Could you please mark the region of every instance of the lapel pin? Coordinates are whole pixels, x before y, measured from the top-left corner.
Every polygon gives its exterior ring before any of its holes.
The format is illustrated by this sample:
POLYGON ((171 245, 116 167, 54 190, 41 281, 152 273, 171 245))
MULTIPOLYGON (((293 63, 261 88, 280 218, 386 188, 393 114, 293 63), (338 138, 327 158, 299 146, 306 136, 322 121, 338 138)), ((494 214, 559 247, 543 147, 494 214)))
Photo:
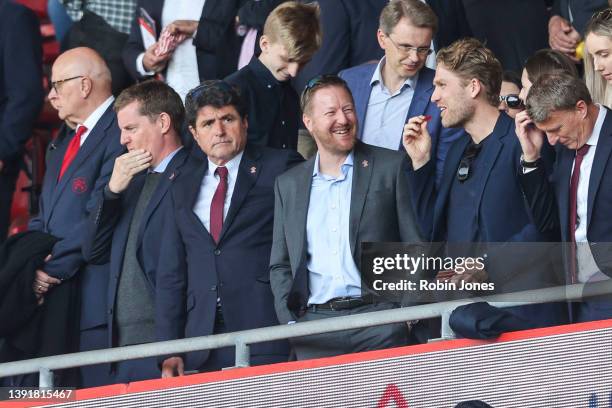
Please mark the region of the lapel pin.
POLYGON ((368 164, 368 160, 364 160, 362 161, 362 165, 364 168, 368 167, 369 163, 368 164))
POLYGON ((255 166, 252 166, 250 169, 250 173, 253 174, 255 174, 257 170, 255 166))
POLYGON ((173 180, 175 178, 175 174, 174 172, 169 176, 169 180, 173 180))

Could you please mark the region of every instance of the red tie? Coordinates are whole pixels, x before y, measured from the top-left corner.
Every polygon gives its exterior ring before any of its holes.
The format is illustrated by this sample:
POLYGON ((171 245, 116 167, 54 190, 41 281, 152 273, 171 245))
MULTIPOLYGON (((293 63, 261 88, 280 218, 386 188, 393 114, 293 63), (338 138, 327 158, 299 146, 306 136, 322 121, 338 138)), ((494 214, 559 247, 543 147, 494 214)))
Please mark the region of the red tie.
POLYGON ((215 174, 219 176, 220 180, 212 200, 210 211, 210 232, 215 242, 218 243, 223 224, 224 203, 228 187, 228 171, 226 167, 217 167, 215 174))
POLYGON ((576 247, 575 232, 579 224, 577 216, 577 192, 580 175, 580 168, 584 157, 588 152, 590 145, 586 144, 579 148, 576 153, 573 172, 571 178, 570 185, 569 208, 569 230, 572 246, 571 244, 570 259, 570 279, 571 283, 576 283, 577 281, 576 247))
POLYGON ((64 173, 77 154, 80 147, 80 142, 81 136, 88 130, 85 126, 81 125, 77 129, 75 134, 71 140, 65 153, 59 175, 58 182, 62 177, 64 173))

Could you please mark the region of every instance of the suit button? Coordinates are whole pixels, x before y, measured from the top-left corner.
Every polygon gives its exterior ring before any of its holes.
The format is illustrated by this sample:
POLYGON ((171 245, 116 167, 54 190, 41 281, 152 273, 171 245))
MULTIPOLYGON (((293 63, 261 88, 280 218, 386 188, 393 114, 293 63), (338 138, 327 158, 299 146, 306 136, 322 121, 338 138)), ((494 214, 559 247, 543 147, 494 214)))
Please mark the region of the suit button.
POLYGON ((220 249, 216 249, 214 252, 214 255, 218 255, 217 256, 221 254, 221 250, 220 249))
POLYGON ((217 286, 216 285, 212 285, 214 286, 211 286, 210 291, 215 291, 217 290, 217 286))

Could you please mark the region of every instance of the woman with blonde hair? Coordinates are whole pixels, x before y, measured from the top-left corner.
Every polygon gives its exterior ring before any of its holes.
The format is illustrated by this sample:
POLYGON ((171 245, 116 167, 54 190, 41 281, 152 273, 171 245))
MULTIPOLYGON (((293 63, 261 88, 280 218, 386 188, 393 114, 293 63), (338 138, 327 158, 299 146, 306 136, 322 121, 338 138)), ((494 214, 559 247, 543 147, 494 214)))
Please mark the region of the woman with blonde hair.
POLYGON ((612 107, 612 8, 608 8, 593 15, 586 27, 585 32, 584 75, 586 84, 590 92, 594 102, 599 103, 608 107, 612 107))

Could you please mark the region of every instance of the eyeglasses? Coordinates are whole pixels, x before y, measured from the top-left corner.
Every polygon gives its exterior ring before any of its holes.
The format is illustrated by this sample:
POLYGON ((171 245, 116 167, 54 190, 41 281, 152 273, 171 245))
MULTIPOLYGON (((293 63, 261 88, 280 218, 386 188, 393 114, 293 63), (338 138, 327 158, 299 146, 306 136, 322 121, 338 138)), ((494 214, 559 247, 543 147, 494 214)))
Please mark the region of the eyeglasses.
POLYGON ((500 102, 505 102, 509 109, 510 108, 518 108, 522 107, 523 103, 522 101, 517 94, 509 94, 507 95, 499 96, 500 102))
POLYGON ((386 36, 400 53, 405 55, 409 55, 412 50, 420 57, 425 57, 431 54, 434 51, 429 47, 415 47, 407 45, 402 44, 398 44, 391 38, 389 34, 385 34, 386 36))
POLYGON ((60 92, 59 91, 59 85, 63 84, 65 82, 75 79, 79 78, 83 78, 85 76, 78 75, 80 76, 76 76, 60 80, 54 81, 51 82, 51 88, 55 90, 56 93, 60 92))
POLYGON ((466 149, 460 162, 459 167, 457 171, 457 178, 459 182, 464 182, 470 177, 472 172, 471 167, 473 162, 478 155, 481 149, 482 145, 471 142, 466 149))

